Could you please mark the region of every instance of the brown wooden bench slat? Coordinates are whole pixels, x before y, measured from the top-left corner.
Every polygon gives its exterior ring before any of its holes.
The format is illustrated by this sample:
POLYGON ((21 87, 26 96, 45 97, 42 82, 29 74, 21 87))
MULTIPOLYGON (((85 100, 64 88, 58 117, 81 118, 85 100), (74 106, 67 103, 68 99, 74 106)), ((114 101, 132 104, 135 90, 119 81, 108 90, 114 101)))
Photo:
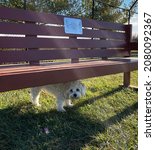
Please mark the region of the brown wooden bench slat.
POLYGON ((2 37, 1 36, 0 41, 1 48, 123 48, 127 46, 125 41, 105 40, 92 40, 70 39, 66 39, 44 38, 26 37, 6 37, 2 37))
MULTIPOLYGON (((85 63, 87 62, 82 63, 68 64, 62 65, 53 66, 54 67, 50 66, 42 67, 44 66, 37 66, 31 70, 23 68, 23 70, 16 72, 15 73, 11 72, 4 71, 4 75, 3 73, 0 76, 1 81, 0 92, 9 90, 13 90, 23 88, 37 86, 44 85, 52 83, 59 83, 71 81, 80 79, 84 79, 90 77, 94 77, 123 72, 128 72, 129 70, 131 71, 137 69, 138 65, 136 61, 132 61, 128 63, 127 62, 115 61, 97 61, 97 63, 92 61, 92 62, 85 63)), ((2 70, 1 68, 2 72, 3 72, 3 68, 2 70)))
POLYGON ((64 17, 71 18, 71 17, 57 15, 53 14, 33 12, 34 11, 12 8, 0 7, 0 79, 0 92, 18 89, 57 83, 67 82, 75 80, 112 74, 124 72, 124 86, 129 86, 130 72, 138 68, 137 60, 124 58, 124 56, 130 56, 130 52, 132 48, 137 48, 137 43, 131 43, 131 25, 125 25, 118 23, 99 21, 88 19, 81 19, 82 23, 83 34, 79 35, 75 34, 66 34, 64 30, 64 17), (55 59, 71 59, 71 62, 55 62, 55 61, 48 63, 46 61, 42 62, 42 60, 53 60, 55 59), (105 61, 100 59, 104 59, 109 58, 105 61), (81 59, 79 58, 90 58, 88 59, 81 59), (95 61, 91 59, 95 57, 95 61))
MULTIPOLYGON (((21 24, 16 23, 0 22, 0 33, 3 34, 15 34, 32 35, 36 35, 59 36, 73 36, 70 34, 66 34, 63 27, 49 26, 41 25, 31 24, 27 24, 19 23, 21 24)), ((118 32, 114 32, 107 30, 99 30, 83 29, 83 34, 81 35, 77 35, 75 36, 82 37, 100 38, 123 39, 122 40, 126 39, 126 35, 124 33, 118 32)))
POLYGON ((71 67, 75 68, 84 67, 91 67, 92 63, 94 66, 98 65, 96 66, 100 65, 121 64, 121 62, 109 61, 103 61, 105 63, 101 63, 102 61, 83 61, 85 62, 73 63, 68 62, 60 63, 54 63, 42 64, 38 66, 33 66, 32 64, 32 66, 25 64, 12 65, 10 69, 10 66, 9 65, 5 65, 0 67, 1 71, 0 77, 7 75, 13 74, 17 74, 28 73, 32 71, 37 72, 41 70, 44 71, 50 70, 48 69, 54 70, 59 69, 57 70, 64 68, 62 69, 67 69, 71 67), (60 69, 59 67, 60 65, 60 69))
POLYGON ((14 50, 8 51, 10 50, 4 51, 0 51, 0 63, 13 62, 33 61, 42 60, 62 59, 77 58, 97 57, 103 57, 101 56, 108 57, 116 57, 121 56, 119 57, 125 56, 129 56, 129 52, 123 49, 119 50, 120 49, 111 49, 107 50, 95 49, 90 50, 84 49, 86 50, 32 50, 28 51, 20 50, 14 50))
MULTIPOLYGON (((0 7, 0 18, 3 19, 7 19, 19 21, 21 20, 22 21, 34 22, 47 23, 58 24, 63 25, 64 23, 64 17, 66 16, 54 15, 55 14, 42 13, 34 12, 29 10, 25 11, 21 9, 9 8, 4 7, 0 7)), ((84 27, 90 27, 94 28, 107 29, 118 30, 125 31, 125 26, 123 24, 115 23, 108 22, 96 21, 89 19, 82 19, 82 23, 84 27)))
POLYGON ((138 61, 135 59, 129 59, 131 58, 123 59, 122 58, 118 59, 113 58, 107 61, 95 61, 97 60, 91 61, 85 61, 77 63, 71 63, 67 62, 61 63, 60 62, 54 63, 42 64, 38 66, 32 66, 25 64, 12 65, 11 67, 7 65, 3 66, 0 67, 1 71, 0 77, 6 76, 7 75, 28 73, 37 72, 51 70, 56 70, 67 69, 72 67, 73 68, 80 68, 91 67, 93 65, 94 67, 97 66, 115 65, 125 64, 128 63, 133 64, 131 63, 135 63, 138 61))

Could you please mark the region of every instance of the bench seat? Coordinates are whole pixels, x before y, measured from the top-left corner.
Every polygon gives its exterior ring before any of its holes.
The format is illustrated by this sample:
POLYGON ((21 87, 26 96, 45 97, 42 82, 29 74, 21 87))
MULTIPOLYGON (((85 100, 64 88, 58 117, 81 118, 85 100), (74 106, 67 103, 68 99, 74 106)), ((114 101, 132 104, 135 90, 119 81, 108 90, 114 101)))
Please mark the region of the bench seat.
POLYGON ((127 58, 129 59, 121 59, 94 61, 87 61, 76 63, 61 63, 63 64, 58 63, 42 64, 38 66, 20 65, 8 66, 1 66, 0 81, 1 85, 0 88, 0 92, 8 90, 13 90, 17 89, 30 87, 44 85, 52 83, 59 83, 82 79, 93 77, 101 76, 105 75, 131 71, 136 70, 137 70, 138 66, 137 59, 127 58))
POLYGON ((139 45, 135 42, 131 42, 132 32, 132 25, 127 25, 119 23, 100 21, 95 20, 57 15, 49 13, 37 12, 13 8, 0 7, 0 92, 44 85, 49 84, 62 83, 80 79, 84 79, 94 77, 119 73, 124 73, 123 85, 128 88, 130 84, 130 72, 138 68, 138 63, 137 59, 130 58, 131 56, 131 50, 137 50, 139 45), (63 63, 64 60, 68 62, 63 63))

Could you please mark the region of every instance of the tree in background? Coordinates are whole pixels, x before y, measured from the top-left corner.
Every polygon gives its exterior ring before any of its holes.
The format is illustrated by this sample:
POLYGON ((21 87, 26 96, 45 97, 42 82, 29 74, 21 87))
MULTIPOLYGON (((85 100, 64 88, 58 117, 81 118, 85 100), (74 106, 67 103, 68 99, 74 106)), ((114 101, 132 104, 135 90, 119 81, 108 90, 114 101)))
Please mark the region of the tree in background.
POLYGON ((0 3, 0 5, 10 7, 23 8, 23 3, 24 5, 23 0, 1 0, 0 3))
POLYGON ((114 22, 118 22, 123 23, 127 22, 128 16, 128 11, 126 11, 127 7, 124 8, 126 9, 120 9, 118 8, 123 7, 123 4, 124 0, 103 0, 105 1, 101 0, 83 0, 83 7, 85 7, 85 13, 86 17, 95 19, 107 21, 114 22), (93 12, 94 10, 94 14, 93 12))
POLYGON ((66 9, 68 9, 68 1, 64 0, 1 0, 0 4, 4 6, 11 7, 21 8, 24 9, 24 5, 26 4, 26 9, 38 11, 42 11, 47 12, 57 13, 62 11, 66 9))
MULTIPOLYGON (((128 11, 126 11, 122 9, 118 9, 118 7, 122 7, 123 2, 124 0, 78 0, 26 0, 26 8, 31 10, 47 12, 52 13, 65 15, 69 16, 73 16, 87 18, 92 18, 94 19, 107 21, 114 22, 126 23, 128 19, 128 11)), ((1 0, 0 4, 5 6, 10 7, 24 8, 24 0, 1 0)), ((131 3, 132 4, 134 0, 132 0, 131 3)), ((133 14, 134 13, 130 14, 133 15, 133 14)))

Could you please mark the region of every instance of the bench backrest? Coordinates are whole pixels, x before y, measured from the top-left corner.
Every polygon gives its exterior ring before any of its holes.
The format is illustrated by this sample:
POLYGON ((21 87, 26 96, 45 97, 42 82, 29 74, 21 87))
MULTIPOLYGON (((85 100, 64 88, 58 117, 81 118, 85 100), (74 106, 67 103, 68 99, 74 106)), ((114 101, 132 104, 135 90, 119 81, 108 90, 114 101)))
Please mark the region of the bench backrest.
POLYGON ((93 20, 89 19, 82 19, 82 24, 83 34, 69 34, 65 33, 64 28, 64 16, 44 13, 33 12, 33 11, 10 8, 0 7, 0 63, 25 62, 36 62, 40 60, 65 59, 71 59, 76 61, 80 58, 95 57, 107 57, 126 56, 130 56, 130 47, 131 29, 131 25, 125 25, 117 23, 113 23, 93 20))

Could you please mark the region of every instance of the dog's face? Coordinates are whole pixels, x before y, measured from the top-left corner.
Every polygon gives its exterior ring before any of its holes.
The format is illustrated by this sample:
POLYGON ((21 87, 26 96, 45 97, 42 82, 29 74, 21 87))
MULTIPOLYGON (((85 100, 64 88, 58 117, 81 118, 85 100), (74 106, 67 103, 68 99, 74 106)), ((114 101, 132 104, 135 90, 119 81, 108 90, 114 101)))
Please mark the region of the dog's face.
POLYGON ((78 83, 71 84, 69 90, 67 92, 68 97, 71 99, 76 99, 80 98, 80 97, 85 95, 86 87, 80 82, 76 82, 78 83))

